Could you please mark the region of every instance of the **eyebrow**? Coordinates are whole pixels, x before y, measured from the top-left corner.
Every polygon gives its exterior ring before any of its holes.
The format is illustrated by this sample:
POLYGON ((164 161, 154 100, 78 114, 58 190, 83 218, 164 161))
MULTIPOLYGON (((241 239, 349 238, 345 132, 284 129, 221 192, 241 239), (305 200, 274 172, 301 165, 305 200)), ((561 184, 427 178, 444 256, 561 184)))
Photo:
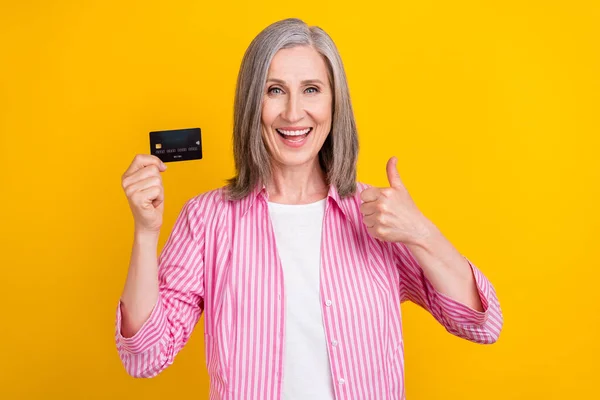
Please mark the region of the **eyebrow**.
MULTIPOLYGON (((317 84, 325 85, 324 84, 321 80, 317 79, 308 79, 310 80, 305 80, 301 81, 302 86, 303 85, 312 84, 318 83, 317 84)), ((280 84, 285 85, 286 83, 285 81, 280 79, 274 78, 270 78, 267 82, 279 83, 280 84)))

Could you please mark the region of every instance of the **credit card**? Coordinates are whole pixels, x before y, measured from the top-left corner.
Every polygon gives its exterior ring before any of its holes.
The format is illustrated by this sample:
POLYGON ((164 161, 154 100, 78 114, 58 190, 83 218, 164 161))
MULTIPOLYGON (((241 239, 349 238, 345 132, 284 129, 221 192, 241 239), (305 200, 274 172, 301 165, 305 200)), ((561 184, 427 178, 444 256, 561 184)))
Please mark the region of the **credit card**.
POLYGON ((156 156, 164 162, 183 161, 187 160, 202 159, 201 128, 189 128, 183 129, 156 131, 150 132, 150 153, 156 156))

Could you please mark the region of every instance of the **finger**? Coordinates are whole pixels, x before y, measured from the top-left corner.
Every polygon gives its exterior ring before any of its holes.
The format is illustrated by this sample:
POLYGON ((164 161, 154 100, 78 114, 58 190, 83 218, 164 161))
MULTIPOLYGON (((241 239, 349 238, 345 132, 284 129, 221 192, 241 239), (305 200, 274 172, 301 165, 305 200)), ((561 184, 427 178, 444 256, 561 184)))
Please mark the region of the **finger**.
POLYGON ((123 178, 122 185, 125 190, 131 185, 148 178, 154 176, 158 177, 162 180, 160 173, 160 169, 155 165, 150 165, 136 171, 127 177, 123 178))
POLYGON ((375 227, 367 228, 368 233, 373 237, 382 241, 387 241, 386 236, 388 235, 388 231, 384 227, 376 226, 375 227))
POLYGON ((389 159, 386 167, 388 180, 391 187, 395 188, 399 188, 404 186, 401 179, 396 167, 397 165, 397 158, 394 156, 389 159))
POLYGON ((377 221, 375 217, 372 214, 371 216, 367 216, 363 217, 363 222, 367 228, 372 228, 376 225, 377 221))
POLYGON ((145 189, 134 193, 132 197, 132 201, 137 205, 143 209, 149 209, 152 207, 157 208, 164 200, 164 192, 162 187, 154 186, 145 189))
POLYGON ((363 216, 368 216, 373 214, 378 211, 378 206, 376 201, 371 201, 373 202, 368 202, 362 203, 359 207, 360 211, 363 216))
POLYGON ((371 187, 366 189, 361 192, 361 200, 364 202, 369 202, 377 200, 380 196, 380 189, 375 187, 371 187))
POLYGON ((374 228, 367 227, 367 231, 372 237, 377 238, 377 234, 374 228))
POLYGON ((152 200, 152 204, 155 208, 159 206, 163 203, 164 199, 164 191, 163 187, 155 186, 153 186, 143 190, 142 192, 147 199, 152 200))
POLYGON ((380 238, 379 235, 378 229, 375 227, 367 227, 367 230, 369 234, 373 237, 378 239, 380 238))
POLYGON ((145 167, 150 165, 154 165, 158 167, 162 171, 166 170, 166 165, 157 157, 153 155, 145 154, 139 154, 134 157, 132 162, 129 167, 123 175, 123 178, 127 177, 139 170, 145 167))
POLYGON ((151 176, 151 177, 138 181, 132 184, 126 188, 126 195, 129 197, 133 196, 133 193, 140 192, 153 186, 162 187, 160 177, 155 176, 151 176))

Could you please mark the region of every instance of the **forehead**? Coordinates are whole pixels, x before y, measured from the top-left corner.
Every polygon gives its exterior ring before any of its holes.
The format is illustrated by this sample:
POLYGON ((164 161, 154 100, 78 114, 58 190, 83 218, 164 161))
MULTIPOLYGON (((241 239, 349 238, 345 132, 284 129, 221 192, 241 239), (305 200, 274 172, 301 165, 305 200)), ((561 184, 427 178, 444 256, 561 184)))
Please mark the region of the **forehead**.
POLYGON ((297 46, 292 48, 284 49, 279 50, 275 55, 269 67, 268 76, 270 78, 282 79, 288 81, 315 79, 320 79, 325 82, 328 76, 326 63, 322 56, 313 48, 308 46, 297 46))

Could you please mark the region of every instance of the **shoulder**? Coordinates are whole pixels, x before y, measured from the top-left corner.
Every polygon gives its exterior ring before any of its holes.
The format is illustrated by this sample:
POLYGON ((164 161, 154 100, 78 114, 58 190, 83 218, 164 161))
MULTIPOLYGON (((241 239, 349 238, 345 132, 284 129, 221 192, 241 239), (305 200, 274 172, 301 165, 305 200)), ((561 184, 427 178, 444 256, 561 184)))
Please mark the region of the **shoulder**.
POLYGON ((196 195, 186 201, 183 207, 183 211, 189 216, 196 219, 205 220, 210 216, 214 216, 229 203, 225 196, 224 187, 218 188, 203 192, 196 195))
POLYGON ((367 183, 361 182, 357 182, 357 189, 355 195, 356 196, 359 198, 360 198, 360 193, 364 190, 368 188, 373 187, 373 185, 367 183))
POLYGON ((334 191, 334 199, 340 207, 344 213, 344 215, 354 223, 360 225, 362 221, 362 217, 360 211, 360 207, 362 203, 361 194, 365 189, 372 187, 372 185, 362 182, 356 182, 356 189, 353 194, 347 195, 343 197, 339 197, 334 191))
POLYGON ((188 202, 196 204, 201 206, 208 207, 214 206, 227 201, 225 197, 225 186, 200 193, 188 200, 188 202))
POLYGON ((356 188, 355 192, 351 195, 347 196, 342 199, 342 201, 347 202, 353 205, 359 207, 362 202, 361 197, 361 193, 366 189, 372 187, 370 184, 362 182, 357 182, 356 184, 356 188))
MULTIPOLYGON (((185 203, 184 208, 188 215, 192 215, 197 218, 204 220, 209 218, 218 216, 240 201, 233 201, 227 198, 226 191, 226 186, 221 187, 200 193, 191 198, 185 203)), ((373 186, 367 183, 361 182, 356 182, 356 191, 352 194, 340 199, 340 203, 347 209, 345 211, 356 212, 362 203, 361 196, 362 191, 373 186)))

